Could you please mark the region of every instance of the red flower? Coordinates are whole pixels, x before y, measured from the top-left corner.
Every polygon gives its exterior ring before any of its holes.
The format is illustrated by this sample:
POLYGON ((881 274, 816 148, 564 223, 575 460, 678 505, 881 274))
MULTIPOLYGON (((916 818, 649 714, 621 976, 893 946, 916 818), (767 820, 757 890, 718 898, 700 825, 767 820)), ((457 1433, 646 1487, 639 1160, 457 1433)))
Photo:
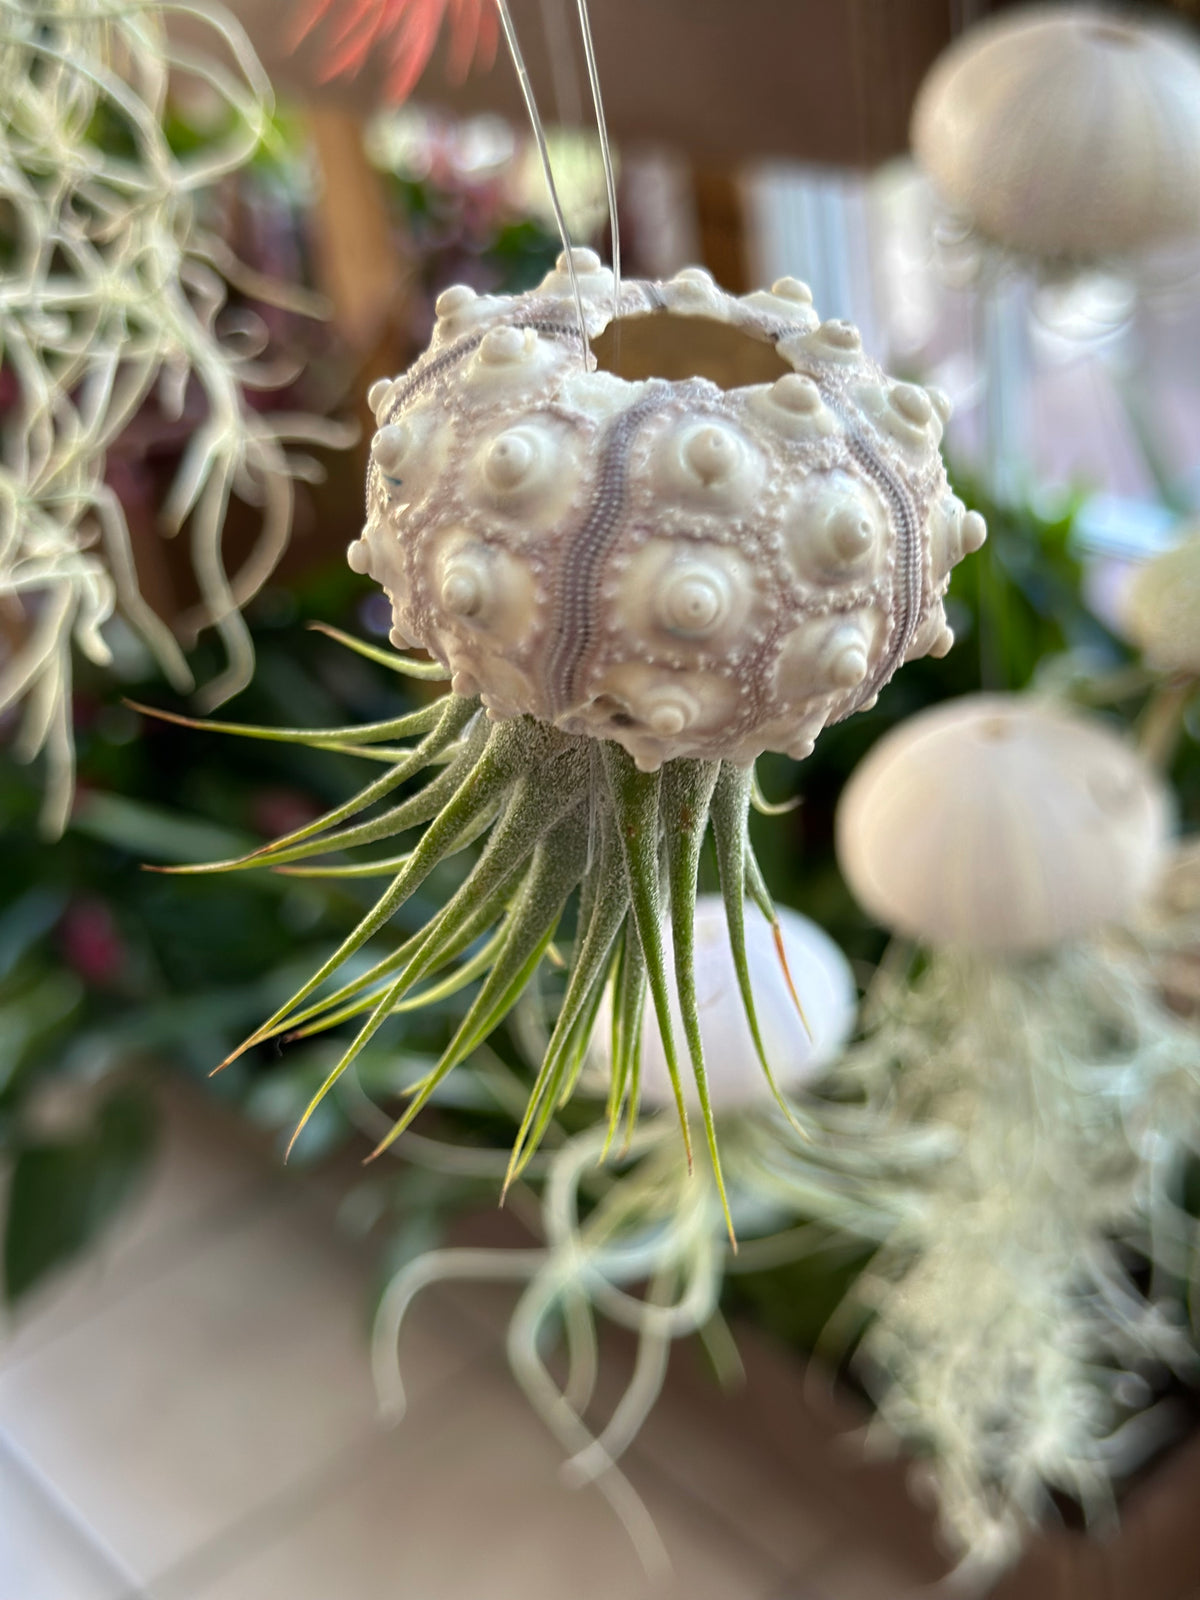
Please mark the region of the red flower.
POLYGON ((128 964, 128 954, 112 913, 104 902, 92 897, 81 897, 68 906, 59 930, 62 951, 67 964, 89 985, 100 988, 112 988, 117 982, 128 964))
POLYGON ((494 0, 305 0, 298 17, 293 48, 316 28, 328 22, 329 56, 321 72, 321 81, 359 72, 377 46, 386 50, 390 58, 387 92, 398 103, 408 97, 429 62, 444 20, 448 19, 451 31, 450 72, 457 79, 464 78, 474 61, 486 67, 494 57, 498 31, 494 0))

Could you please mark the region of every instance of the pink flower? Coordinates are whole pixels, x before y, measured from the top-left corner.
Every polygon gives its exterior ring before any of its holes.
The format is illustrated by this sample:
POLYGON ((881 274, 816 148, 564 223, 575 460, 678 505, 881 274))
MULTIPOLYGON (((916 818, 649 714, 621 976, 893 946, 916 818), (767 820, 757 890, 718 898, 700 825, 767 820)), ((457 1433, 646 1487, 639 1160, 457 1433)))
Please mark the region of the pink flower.
POLYGON ((63 955, 68 965, 89 985, 100 988, 111 988, 117 983, 128 963, 128 954, 112 913, 104 902, 93 897, 82 897, 69 904, 61 923, 59 933, 63 955))
POLYGON ((498 32, 494 0, 305 0, 299 11, 293 45, 298 44, 315 29, 326 24, 329 55, 320 74, 322 81, 359 72, 376 48, 383 48, 389 56, 388 94, 397 104, 409 95, 428 64, 444 20, 448 20, 451 31, 449 71, 457 80, 465 77, 474 61, 486 67, 494 57, 498 32))

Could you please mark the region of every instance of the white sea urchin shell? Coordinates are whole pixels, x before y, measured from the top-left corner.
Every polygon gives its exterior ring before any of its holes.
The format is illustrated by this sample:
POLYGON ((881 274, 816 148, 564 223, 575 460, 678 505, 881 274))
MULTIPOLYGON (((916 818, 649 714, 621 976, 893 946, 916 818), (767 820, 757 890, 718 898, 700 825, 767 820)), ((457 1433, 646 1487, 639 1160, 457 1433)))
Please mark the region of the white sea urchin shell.
POLYGON ((376 385, 369 396, 380 426, 373 442, 366 529, 349 550, 350 566, 379 580, 393 601, 394 643, 423 646, 449 669, 457 693, 480 696, 495 719, 529 714, 564 731, 618 741, 645 771, 680 757, 748 763, 767 748, 807 756, 820 729, 869 703, 902 662, 952 644, 941 603, 952 565, 984 541, 984 523, 950 493, 938 449, 948 407, 940 394, 891 380, 863 353, 856 328, 818 320, 806 288, 792 279, 738 300, 694 267, 665 283, 625 282, 615 324, 612 277, 592 251, 576 250, 574 260, 598 370, 586 371, 565 260, 533 291, 517 297, 480 296, 460 285, 442 294, 431 348, 405 376, 376 385))
POLYGON ((1010 954, 1040 951, 1128 920, 1160 874, 1173 829, 1173 811, 1168 792, 1137 752, 1094 716, 1020 695, 976 694, 951 700, 912 717, 881 739, 853 774, 838 805, 837 854, 844 876, 859 902, 887 928, 931 945, 1010 954))
MULTIPOLYGON (((804 1015, 802 1021, 775 943, 772 927, 756 907, 747 910, 746 941, 763 1041, 779 1090, 790 1093, 814 1082, 845 1045, 854 1027, 858 997, 852 969, 839 947, 816 923, 785 906, 777 907, 778 929, 804 1015)), ((696 1002, 707 1065, 709 1091, 715 1111, 726 1113, 771 1104, 771 1089, 761 1067, 739 993, 738 977, 730 946, 724 901, 719 895, 702 895, 697 899, 695 923, 696 1002)), ((642 1018, 642 1101, 660 1110, 674 1104, 670 1074, 656 1017, 647 1009, 642 1018)), ((600 1012, 594 1038, 598 1058, 611 1070, 611 1001, 608 996, 600 1012)), ((678 995, 671 994, 671 1012, 679 1054, 687 1049, 678 995)), ((691 1106, 699 1100, 693 1083, 684 1090, 691 1106)), ((673 943, 668 927, 663 936, 669 953, 673 943)))
POLYGON ((913 151, 945 203, 998 245, 1046 261, 1102 262, 1196 235, 1200 228, 1200 188, 1195 181, 1200 152, 1200 55, 1184 32, 1112 12, 1105 6, 1049 4, 986 18, 956 39, 933 66, 918 94, 912 122, 913 151))

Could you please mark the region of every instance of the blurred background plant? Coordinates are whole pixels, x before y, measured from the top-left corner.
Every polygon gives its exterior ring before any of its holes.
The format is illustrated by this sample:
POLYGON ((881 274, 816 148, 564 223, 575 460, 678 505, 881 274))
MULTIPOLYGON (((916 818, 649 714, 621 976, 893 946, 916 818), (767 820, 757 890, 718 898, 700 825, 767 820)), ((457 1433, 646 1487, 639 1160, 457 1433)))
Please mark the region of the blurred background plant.
POLYGON ((194 9, 212 38, 180 46, 167 30, 170 15, 190 7, 93 0, 82 5, 6 0, 0 8, 0 250, 6 277, 0 305, 0 369, 4 382, 4 448, 0 474, 0 583, 6 660, 0 660, 0 709, 25 702, 20 754, 47 756, 45 827, 60 831, 70 806, 73 754, 71 702, 73 649, 101 665, 112 656, 102 627, 117 606, 178 689, 191 687, 192 674, 176 635, 143 592, 136 537, 157 528, 168 537, 187 531, 199 603, 179 624, 184 637, 212 625, 228 658, 204 690, 211 704, 245 686, 253 666, 249 637, 238 610, 275 567, 291 532, 294 478, 317 470, 310 457, 289 455, 289 443, 345 443, 345 429, 309 411, 267 411, 263 398, 296 379, 296 352, 272 348, 272 328, 253 301, 294 317, 320 313, 320 298, 238 263, 228 241, 219 189, 272 139, 272 89, 238 25, 224 13, 194 9), (144 451, 170 435, 180 448, 174 477, 134 510, 120 488, 136 435, 144 451), (259 524, 245 558, 232 571, 223 540, 232 498, 255 508, 259 524), (182 114, 189 79, 199 95, 199 126, 182 114))

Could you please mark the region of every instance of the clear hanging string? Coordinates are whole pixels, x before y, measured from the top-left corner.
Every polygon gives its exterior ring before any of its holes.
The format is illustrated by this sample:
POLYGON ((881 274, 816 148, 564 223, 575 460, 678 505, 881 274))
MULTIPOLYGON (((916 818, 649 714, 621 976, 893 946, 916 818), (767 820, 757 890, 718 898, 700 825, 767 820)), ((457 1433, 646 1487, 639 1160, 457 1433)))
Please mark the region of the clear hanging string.
POLYGON ((537 148, 551 204, 563 249, 566 267, 575 303, 580 332, 582 357, 585 369, 590 368, 591 356, 587 325, 570 236, 553 172, 545 131, 507 0, 496 0, 499 17, 508 50, 516 72, 537 148))
POLYGON ((621 273, 621 260, 616 181, 596 60, 587 0, 577 0, 579 18, 603 164, 609 217, 613 279, 613 324, 618 321, 621 273))

